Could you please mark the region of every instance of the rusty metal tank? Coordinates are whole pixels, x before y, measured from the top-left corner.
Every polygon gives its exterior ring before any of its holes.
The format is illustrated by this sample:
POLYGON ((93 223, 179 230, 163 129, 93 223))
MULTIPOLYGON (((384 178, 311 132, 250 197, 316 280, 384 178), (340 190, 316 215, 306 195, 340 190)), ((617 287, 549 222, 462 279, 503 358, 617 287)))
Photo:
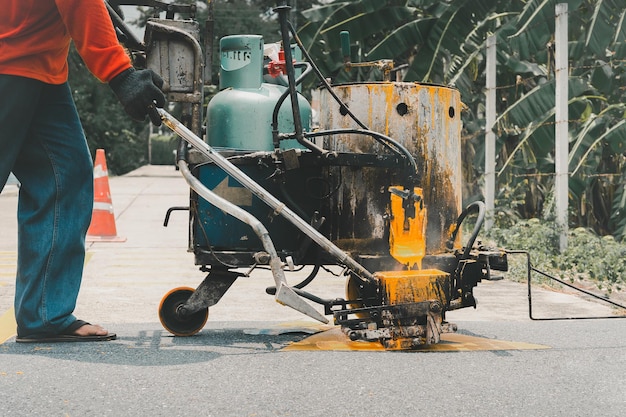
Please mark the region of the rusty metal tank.
MULTIPOLYGON (((461 139, 461 104, 459 91, 442 86, 402 82, 381 82, 377 83, 351 84, 334 86, 334 91, 353 113, 371 130, 387 135, 407 148, 414 157, 418 166, 417 185, 423 189, 424 204, 427 211, 426 240, 426 255, 435 254, 443 252, 452 227, 455 223, 462 209, 461 139)), ((389 187, 400 181, 393 169, 361 167, 332 167, 327 175, 337 184, 329 202, 330 237, 343 249, 364 254, 383 255, 388 252, 389 187)), ((324 148, 340 152, 358 152, 379 154, 390 153, 384 147, 369 137, 357 135, 336 135, 324 137, 324 148)), ((359 128, 327 91, 323 90, 320 96, 319 129, 359 128)))

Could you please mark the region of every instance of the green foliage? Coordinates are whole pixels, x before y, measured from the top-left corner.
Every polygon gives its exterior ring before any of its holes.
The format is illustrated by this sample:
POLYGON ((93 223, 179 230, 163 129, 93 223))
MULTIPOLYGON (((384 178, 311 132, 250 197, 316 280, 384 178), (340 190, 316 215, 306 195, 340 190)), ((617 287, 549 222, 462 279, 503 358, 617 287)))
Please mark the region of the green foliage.
MULTIPOLYGON (((511 218, 549 217, 554 184, 555 7, 559 0, 530 0, 523 2, 507 0, 410 1, 406 0, 352 1, 335 0, 322 7, 302 12, 309 22, 300 29, 299 34, 326 76, 338 82, 371 80, 373 75, 355 71, 343 71, 338 32, 350 29, 354 60, 393 59, 396 65, 408 64, 404 80, 451 85, 459 89, 465 106, 463 135, 466 184, 465 196, 468 202, 481 197, 481 178, 484 164, 485 50, 487 36, 494 34, 497 40, 497 84, 498 118, 494 130, 497 135, 497 210, 511 218)), ((570 225, 587 227, 599 234, 613 234, 621 240, 626 233, 626 200, 623 183, 626 176, 626 90, 622 85, 626 70, 626 12, 619 0, 567 0, 568 8, 569 89, 570 185, 570 225)))
POLYGON ((178 143, 177 137, 170 135, 154 135, 151 139, 151 143, 150 147, 151 151, 151 156, 150 161, 152 165, 175 165, 175 160, 174 151, 177 149, 178 143))
POLYGON ((559 235, 559 230, 553 222, 547 222, 535 218, 526 220, 521 219, 513 223, 507 223, 502 227, 496 226, 492 228, 486 234, 486 238, 495 242, 495 246, 504 248, 510 250, 522 250, 530 252, 532 256, 533 263, 544 266, 550 263, 558 253, 559 235))
MULTIPOLYGON (((531 219, 520 220, 512 224, 507 224, 503 227, 495 227, 485 234, 484 239, 495 246, 504 248, 508 250, 520 250, 529 251, 532 265, 538 269, 573 284, 593 285, 596 289, 608 294, 614 291, 620 291, 626 288, 626 242, 620 243, 611 236, 600 237, 592 231, 586 228, 578 228, 568 231, 568 249, 563 253, 558 253, 559 231, 552 221, 531 219)), ((526 271, 525 264, 513 260, 511 264, 511 277, 521 280, 526 280, 526 271)))
MULTIPOLYGON (((626 161, 623 148, 626 138, 624 120, 624 89, 617 88, 626 61, 617 57, 623 35, 622 9, 611 1, 592 2, 586 1, 569 2, 569 53, 570 57, 569 120, 570 152, 569 158, 570 184, 570 225, 588 227, 600 234, 613 234, 620 240, 625 230, 616 225, 626 223, 626 217, 617 200, 621 181, 626 171, 626 161)), ((504 25, 503 29, 498 31, 499 65, 498 84, 508 86, 499 88, 500 101, 505 104, 499 113, 497 128, 500 144, 499 187, 516 189, 521 185, 526 187, 527 200, 543 200, 537 207, 548 206, 545 201, 554 185, 554 128, 553 43, 554 2, 536 2, 530 1, 519 18, 504 25), (539 64, 539 72, 525 73, 510 65, 510 57, 539 64), (536 23, 531 31, 523 16, 531 12, 536 23), (507 25, 517 30, 512 35, 507 25), (522 36, 526 41, 518 43, 522 36)), ((521 217, 544 216, 548 214, 539 210, 535 212, 520 212, 521 217)), ((481 148, 483 144, 474 140, 474 146, 481 148)))

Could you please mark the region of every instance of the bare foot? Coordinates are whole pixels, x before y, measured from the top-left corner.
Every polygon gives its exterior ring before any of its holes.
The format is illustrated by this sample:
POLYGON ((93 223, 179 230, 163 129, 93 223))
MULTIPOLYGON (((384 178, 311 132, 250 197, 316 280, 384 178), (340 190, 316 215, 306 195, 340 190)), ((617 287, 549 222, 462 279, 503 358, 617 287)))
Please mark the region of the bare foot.
POLYGON ((78 336, 90 336, 94 335, 103 336, 109 334, 108 330, 105 329, 99 325, 85 324, 77 329, 74 334, 78 336))

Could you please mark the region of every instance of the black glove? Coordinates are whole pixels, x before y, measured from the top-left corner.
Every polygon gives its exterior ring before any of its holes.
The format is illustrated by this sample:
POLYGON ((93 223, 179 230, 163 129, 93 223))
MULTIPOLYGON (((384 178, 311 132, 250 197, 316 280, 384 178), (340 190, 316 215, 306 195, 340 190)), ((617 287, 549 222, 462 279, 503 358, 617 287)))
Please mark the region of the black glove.
POLYGON ((126 112, 135 120, 144 121, 147 113, 155 126, 161 126, 161 118, 156 110, 155 105, 162 108, 165 104, 166 100, 161 88, 163 85, 163 79, 153 71, 148 69, 140 70, 129 68, 113 78, 109 83, 111 88, 123 106, 126 112))

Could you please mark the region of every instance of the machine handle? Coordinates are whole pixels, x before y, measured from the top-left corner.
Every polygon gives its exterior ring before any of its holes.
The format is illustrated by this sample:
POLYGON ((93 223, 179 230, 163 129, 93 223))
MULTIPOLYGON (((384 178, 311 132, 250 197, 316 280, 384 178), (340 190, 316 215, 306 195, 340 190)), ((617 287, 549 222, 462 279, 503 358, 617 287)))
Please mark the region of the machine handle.
POLYGON ((341 31, 340 34, 341 46, 342 54, 344 59, 344 63, 349 63, 351 60, 350 36, 350 35, 348 31, 341 31))

